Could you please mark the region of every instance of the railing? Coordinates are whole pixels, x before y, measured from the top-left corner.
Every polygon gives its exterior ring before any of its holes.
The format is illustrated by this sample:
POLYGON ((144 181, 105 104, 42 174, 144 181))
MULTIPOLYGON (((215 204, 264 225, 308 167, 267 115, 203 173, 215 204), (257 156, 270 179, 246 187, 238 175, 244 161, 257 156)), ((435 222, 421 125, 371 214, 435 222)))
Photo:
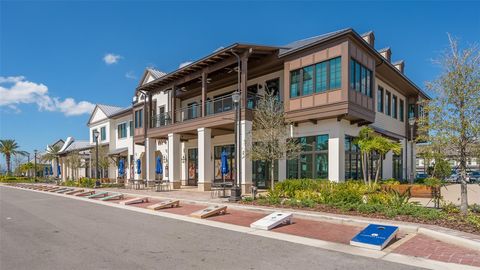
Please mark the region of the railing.
POLYGON ((193 104, 186 107, 181 108, 175 111, 175 117, 176 115, 175 121, 178 122, 183 122, 189 120, 195 119, 201 117, 202 113, 202 104, 200 103, 198 104, 193 104))
POLYGON ((162 113, 155 115, 152 116, 151 127, 154 128, 155 128, 168 125, 171 124, 171 116, 169 112, 165 112, 163 113, 162 113))
MULTIPOLYGON (((225 112, 232 111, 234 108, 232 97, 233 94, 223 96, 219 97, 212 100, 207 100, 206 105, 206 111, 205 115, 213 115, 225 112)), ((175 110, 175 123, 184 122, 189 120, 196 119, 202 117, 202 103, 197 103, 199 104, 194 104, 175 110)), ((166 112, 152 116, 151 127, 156 128, 169 125, 173 123, 172 118, 171 112, 166 112)), ((256 94, 251 93, 247 94, 246 107, 248 109, 255 109, 261 97, 256 94)))

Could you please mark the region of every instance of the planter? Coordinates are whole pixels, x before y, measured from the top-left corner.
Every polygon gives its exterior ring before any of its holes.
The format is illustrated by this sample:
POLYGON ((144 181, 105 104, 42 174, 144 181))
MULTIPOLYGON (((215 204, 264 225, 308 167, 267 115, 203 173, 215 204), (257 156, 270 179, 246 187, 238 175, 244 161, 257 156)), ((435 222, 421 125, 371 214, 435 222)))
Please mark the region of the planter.
POLYGON ((396 190, 401 194, 405 192, 409 187, 410 189, 411 197, 422 198, 432 198, 433 193, 432 192, 432 188, 428 186, 424 185, 408 184, 401 184, 399 185, 384 185, 383 188, 388 189, 388 188, 396 190))

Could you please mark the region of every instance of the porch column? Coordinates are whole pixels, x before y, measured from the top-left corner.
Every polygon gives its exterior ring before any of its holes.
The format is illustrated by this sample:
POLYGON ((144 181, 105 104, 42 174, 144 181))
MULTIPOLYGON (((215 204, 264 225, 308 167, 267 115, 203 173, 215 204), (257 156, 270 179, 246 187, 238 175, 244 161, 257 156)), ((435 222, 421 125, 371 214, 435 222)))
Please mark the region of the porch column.
POLYGON ((181 156, 180 139, 180 135, 175 133, 169 133, 168 136, 168 173, 169 181, 174 189, 179 189, 181 185, 181 174, 180 176, 181 168, 181 156))
POLYGON ((152 138, 146 138, 145 147, 145 155, 146 174, 145 174, 147 182, 154 181, 155 179, 155 157, 156 143, 156 139, 152 138))
POLYGON ((336 128, 332 129, 329 134, 328 147, 328 180, 336 182, 344 182, 345 160, 344 138, 345 136, 343 128, 340 122, 336 128))
POLYGON ((213 175, 213 167, 211 145, 211 128, 198 128, 198 173, 198 189, 201 191, 207 191, 211 190, 211 187, 213 175))
POLYGON ((64 159, 62 158, 60 162, 61 162, 61 172, 62 180, 65 181, 67 180, 67 175, 66 177, 67 169, 65 165, 64 159))
POLYGON ((252 122, 250 121, 242 120, 240 124, 241 126, 240 131, 241 129, 241 136, 240 159, 241 157, 240 164, 242 173, 241 174, 241 186, 243 194, 251 194, 252 178, 252 161, 247 157, 248 152, 251 148, 252 141, 250 140, 252 128, 252 122))
POLYGON ((241 100, 243 101, 240 106, 244 110, 247 106, 247 91, 248 71, 248 57, 249 53, 242 55, 241 62, 241 82, 240 86, 241 96, 241 100))

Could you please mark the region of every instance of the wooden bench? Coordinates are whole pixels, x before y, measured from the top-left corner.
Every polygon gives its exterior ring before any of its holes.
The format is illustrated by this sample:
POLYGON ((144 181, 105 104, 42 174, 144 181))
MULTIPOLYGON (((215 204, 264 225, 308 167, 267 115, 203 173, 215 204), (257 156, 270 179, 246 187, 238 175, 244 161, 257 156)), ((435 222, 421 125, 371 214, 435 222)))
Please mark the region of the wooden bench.
POLYGON ((135 198, 129 199, 128 200, 120 202, 119 204, 126 205, 141 203, 147 202, 149 201, 148 197, 139 197, 135 198))
POLYGON ((180 206, 179 202, 181 201, 177 200, 168 200, 166 201, 162 201, 158 203, 149 206, 146 208, 153 210, 158 210, 168 208, 178 207, 180 206))
POLYGON ((190 214, 190 216, 203 219, 203 218, 207 218, 216 215, 225 214, 227 209, 227 206, 210 206, 206 208, 195 212, 190 214))

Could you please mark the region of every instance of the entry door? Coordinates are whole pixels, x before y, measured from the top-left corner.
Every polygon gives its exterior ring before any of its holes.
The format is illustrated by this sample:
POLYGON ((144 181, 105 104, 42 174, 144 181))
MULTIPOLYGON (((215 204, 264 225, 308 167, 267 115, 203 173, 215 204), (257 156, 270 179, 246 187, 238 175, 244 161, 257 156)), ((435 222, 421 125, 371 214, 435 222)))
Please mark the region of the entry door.
POLYGON ((192 149, 188 149, 188 163, 187 161, 188 169, 187 173, 188 177, 188 183, 186 183, 190 186, 196 186, 198 183, 198 148, 190 148, 192 149))

